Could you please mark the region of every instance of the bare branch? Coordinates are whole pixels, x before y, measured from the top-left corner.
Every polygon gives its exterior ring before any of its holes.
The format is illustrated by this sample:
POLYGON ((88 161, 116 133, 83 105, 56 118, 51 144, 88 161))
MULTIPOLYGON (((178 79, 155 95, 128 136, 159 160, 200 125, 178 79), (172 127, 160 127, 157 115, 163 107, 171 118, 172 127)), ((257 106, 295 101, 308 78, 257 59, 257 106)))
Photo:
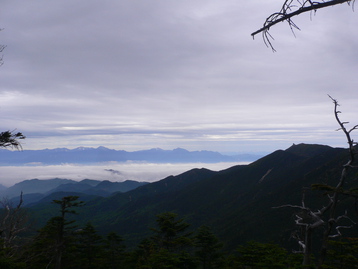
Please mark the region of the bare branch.
POLYGON ((349 229, 353 227, 356 223, 350 218, 348 216, 346 210, 345 214, 338 217, 333 221, 337 222, 341 220, 342 219, 346 219, 348 220, 353 224, 349 225, 343 225, 337 226, 335 227, 336 233, 336 234, 329 235, 329 238, 335 238, 341 236, 342 236, 341 229, 349 229))
POLYGON ((339 4, 348 3, 349 5, 352 1, 354 3, 355 0, 334 0, 326 1, 322 0, 314 2, 310 0, 305 1, 293 0, 285 0, 285 1, 280 11, 272 14, 265 20, 264 26, 250 35, 253 37, 261 32, 263 36, 264 43, 274 51, 276 50, 273 47, 270 39, 273 39, 269 32, 270 28, 278 23, 286 21, 288 23, 291 30, 294 34, 294 29, 300 30, 298 26, 292 21, 292 17, 299 15, 306 12, 315 12, 319 9, 339 4))
POLYGON ((23 193, 21 192, 19 199, 19 203, 15 206, 13 206, 12 202, 5 198, 0 201, 0 205, 4 208, 4 212, 2 216, 0 216, 1 221, 0 226, 0 236, 3 240, 3 249, 13 250, 8 253, 10 256, 14 254, 16 250, 15 246, 13 242, 18 236, 18 234, 28 229, 28 224, 27 226, 28 218, 27 211, 22 208, 23 200, 23 193))
POLYGON ((350 133, 354 130, 358 129, 358 125, 355 125, 355 126, 351 128, 348 132, 350 133))
MULTIPOLYGON (((311 189, 323 191, 328 200, 324 206, 321 209, 314 211, 305 205, 305 193, 307 189, 303 189, 301 205, 295 205, 287 204, 274 208, 280 208, 287 207, 299 209, 301 212, 295 215, 295 223, 299 230, 295 233, 295 237, 302 251, 304 257, 303 264, 305 266, 311 265, 312 245, 312 233, 317 230, 316 228, 321 227, 320 231, 322 231, 321 250, 320 256, 318 264, 318 269, 323 264, 327 253, 329 239, 338 237, 342 235, 342 229, 348 229, 353 227, 356 223, 348 217, 347 211, 345 214, 337 216, 337 207, 340 201, 339 197, 342 195, 347 195, 356 198, 356 207, 358 200, 357 189, 346 190, 343 188, 347 178, 347 173, 349 169, 356 167, 355 160, 356 149, 354 147, 356 144, 351 137, 351 131, 358 129, 358 125, 356 125, 348 131, 346 127, 348 122, 341 121, 339 117, 340 111, 338 111, 339 104, 337 100, 328 95, 334 104, 334 113, 336 120, 340 127, 339 130, 342 130, 346 137, 349 147, 349 159, 347 163, 343 165, 340 177, 337 179, 337 183, 335 187, 323 184, 313 184, 311 189), (340 223, 345 220, 349 220, 349 224, 340 223)), ((316 2, 307 1, 303 3, 307 3, 313 4, 316 2)), ((290 4, 294 1, 291 0, 290 4)))
MULTIPOLYGON (((0 45, 0 53, 3 52, 3 51, 6 47, 6 45, 0 45)), ((3 65, 3 57, 1 54, 0 59, 0 66, 3 65)), ((3 29, 0 29, 1 32, 3 29)))

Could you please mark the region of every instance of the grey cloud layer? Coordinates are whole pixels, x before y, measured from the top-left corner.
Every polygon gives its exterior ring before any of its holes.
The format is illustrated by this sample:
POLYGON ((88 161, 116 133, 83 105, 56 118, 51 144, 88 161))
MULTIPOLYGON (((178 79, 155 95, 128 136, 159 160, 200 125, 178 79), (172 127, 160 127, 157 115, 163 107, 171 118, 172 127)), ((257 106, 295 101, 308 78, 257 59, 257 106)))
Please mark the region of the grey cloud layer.
POLYGON ((2 128, 9 129, 17 128, 27 134, 26 148, 93 146, 101 145, 130 150, 153 147, 187 147, 191 149, 230 150, 234 147, 237 151, 263 148, 268 151, 300 142, 345 145, 343 138, 333 131, 336 127, 332 114, 332 105, 326 94, 330 94, 343 103, 342 110, 353 123, 358 111, 356 86, 358 82, 356 48, 358 37, 353 33, 358 17, 345 5, 316 13, 311 22, 309 17, 296 18, 303 31, 294 38, 285 24, 271 30, 278 53, 271 53, 258 37, 253 42, 249 34, 261 25, 269 12, 279 8, 277 1, 251 1, 243 4, 236 1, 147 1, 142 0, 106 1, 13 1, 3 3, 0 24, 5 30, 0 33, 0 41, 8 46, 4 53, 5 65, 0 68, 0 111, 2 115, 2 128))

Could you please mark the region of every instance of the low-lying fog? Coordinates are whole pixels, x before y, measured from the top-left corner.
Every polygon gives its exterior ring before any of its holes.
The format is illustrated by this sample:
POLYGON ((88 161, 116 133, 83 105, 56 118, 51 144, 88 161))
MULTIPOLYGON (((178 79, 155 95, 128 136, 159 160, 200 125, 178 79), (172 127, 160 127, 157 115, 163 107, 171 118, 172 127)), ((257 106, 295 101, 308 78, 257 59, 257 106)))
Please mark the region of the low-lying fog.
POLYGON ((115 162, 95 165, 88 165, 66 164, 58 165, 38 166, 34 165, 30 166, 4 166, 0 167, 1 171, 0 180, 0 184, 9 187, 21 181, 35 178, 40 179, 63 178, 76 180, 89 179, 119 181, 129 180, 155 182, 171 175, 177 175, 194 168, 206 168, 215 171, 222 170, 238 164, 240 163, 230 163, 226 162, 220 163, 168 163, 164 164, 152 163, 130 162, 121 163, 115 162))

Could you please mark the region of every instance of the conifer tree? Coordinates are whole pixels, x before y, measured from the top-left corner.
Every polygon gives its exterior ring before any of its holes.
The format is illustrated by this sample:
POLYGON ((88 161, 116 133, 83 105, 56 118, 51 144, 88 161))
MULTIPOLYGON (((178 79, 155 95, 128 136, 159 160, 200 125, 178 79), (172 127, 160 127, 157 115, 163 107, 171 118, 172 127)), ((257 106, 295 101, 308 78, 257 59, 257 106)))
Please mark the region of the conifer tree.
MULTIPOLYGON (((22 140, 26 138, 21 132, 14 133, 16 132, 12 131, 9 131, 9 130, 0 133, 0 148, 8 148, 8 147, 12 148, 17 149, 17 150, 22 149, 21 142, 18 140, 22 140)), ((0 53, 1 51, 1 44, 0 46, 0 53)), ((0 66, 1 64, 1 57, 0 59, 0 66)))
POLYGON ((76 255, 75 256, 78 265, 77 268, 86 269, 94 269, 99 267, 98 265, 100 257, 102 253, 102 243, 103 241, 101 236, 97 232, 94 227, 91 223, 87 223, 83 229, 78 230, 75 234, 76 238, 75 251, 76 255))
POLYGON ((194 245, 196 249, 195 254, 201 265, 200 268, 204 269, 219 268, 219 264, 220 258, 224 255, 220 252, 224 244, 219 242, 218 238, 216 237, 208 226, 201 226, 198 230, 196 235, 194 239, 194 245))
POLYGON ((74 214, 77 212, 72 208, 80 206, 84 203, 78 200, 79 196, 67 196, 59 200, 53 200, 53 203, 60 205, 60 215, 50 219, 44 227, 40 230, 35 238, 33 243, 30 247, 31 254, 28 254, 31 261, 29 264, 29 268, 46 268, 62 269, 66 268, 63 261, 63 257, 67 249, 74 244, 74 230, 76 226, 73 225, 74 221, 67 220, 67 214, 74 214))
POLYGON ((187 232, 186 231, 189 226, 183 219, 177 219, 177 214, 170 212, 166 212, 161 214, 157 215, 157 222, 158 228, 154 228, 152 229, 156 234, 151 238, 157 245, 160 249, 165 249, 172 252, 177 252, 182 249, 192 244, 191 233, 187 232))
POLYGON ((358 262, 358 238, 351 238, 342 238, 337 241, 333 241, 333 240, 329 242, 330 248, 327 253, 327 260, 322 267, 326 269, 345 268, 345 269, 350 268, 357 268, 358 262))
POLYGON ((136 251, 137 259, 137 268, 154 268, 158 269, 181 268, 195 268, 196 266, 194 258, 188 251, 188 249, 192 244, 191 232, 187 232, 189 225, 182 219, 177 219, 177 214, 170 212, 167 212, 157 215, 157 228, 152 228, 154 235, 149 239, 143 240, 136 251))
POLYGON ((238 250, 239 256, 237 260, 237 268, 261 268, 272 269, 289 268, 287 257, 288 259, 287 251, 279 246, 274 244, 261 243, 252 241, 243 246, 239 246, 238 250))
POLYGON ((104 263, 107 269, 111 269, 124 268, 125 258, 125 246, 123 243, 123 238, 114 232, 110 232, 106 237, 104 241, 104 263))

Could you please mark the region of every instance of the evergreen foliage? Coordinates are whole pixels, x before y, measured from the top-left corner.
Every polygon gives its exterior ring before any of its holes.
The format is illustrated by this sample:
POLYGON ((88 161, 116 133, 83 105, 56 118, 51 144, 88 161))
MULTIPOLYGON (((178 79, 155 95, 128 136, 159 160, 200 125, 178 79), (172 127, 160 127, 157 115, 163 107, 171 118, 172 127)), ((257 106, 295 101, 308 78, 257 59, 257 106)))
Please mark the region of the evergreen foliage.
MULTIPOLYGON (((20 132, 15 133, 14 131, 9 131, 9 130, 0 133, 0 148, 6 148, 8 147, 18 149, 16 150, 22 149, 21 142, 18 140, 22 140, 26 138, 21 132, 20 132)), ((1 44, 0 46, 0 52, 1 50, 1 44)), ((1 57, 0 59, 0 64, 1 62, 1 57)))
POLYGON ((332 269, 336 269, 340 268, 345 269, 351 269, 358 268, 358 238, 341 238, 340 240, 334 241, 330 241, 329 243, 331 247, 328 251, 327 260, 321 268, 332 269))
POLYGON ((75 255, 75 259, 77 262, 77 268, 88 269, 93 269, 98 268, 98 264, 100 259, 102 247, 102 238, 97 232, 94 227, 91 223, 87 223, 85 227, 77 231, 75 235, 76 240, 75 244, 75 248, 72 250, 78 255, 75 255))
MULTIPOLYGON (((75 214, 76 212, 72 207, 78 207, 84 203, 78 200, 79 196, 67 196, 59 200, 54 200, 53 203, 60 205, 60 216, 52 217, 42 229, 40 229, 29 251, 32 255, 32 264, 41 264, 46 268, 53 268, 57 269, 68 268, 71 260, 66 260, 66 254, 71 253, 71 249, 75 241, 74 235, 76 226, 73 226, 74 220, 69 220, 66 218, 68 214, 75 214)), ((36 268, 31 265, 29 268, 36 268)))
POLYGON ((223 245, 208 226, 202 226, 198 228, 196 236, 194 238, 195 254, 196 258, 199 262, 200 268, 204 269, 219 268, 220 263, 222 262, 223 254, 221 251, 223 245))
MULTIPOLYGON (((22 246, 23 253, 13 257, 4 256, 4 250, 0 251, 0 269, 37 269, 41 268, 84 269, 182 269, 249 269, 312 268, 302 266, 302 254, 291 254, 284 248, 276 244, 251 241, 237 247, 237 251, 232 254, 223 252, 223 244, 209 226, 201 226, 193 231, 185 220, 172 212, 164 212, 156 216, 156 227, 149 229, 153 235, 142 240, 135 249, 126 250, 123 238, 114 232, 110 232, 105 236, 100 235, 92 223, 87 223, 81 228, 72 220, 68 220, 67 214, 72 214, 76 211, 72 208, 82 204, 74 197, 66 197, 53 203, 60 205, 60 216, 50 218, 45 226, 41 228, 37 234, 29 243, 22 246), (60 252, 61 264, 57 263, 60 252)), ((346 238, 343 240, 330 242, 332 247, 328 254, 328 260, 322 268, 355 268, 358 261, 358 238, 346 238)))
POLYGON ((152 228, 154 235, 148 239, 142 241, 136 253, 138 254, 137 258, 140 268, 195 268, 195 261, 192 255, 190 255, 188 251, 192 244, 191 232, 186 232, 190 225, 182 219, 178 219, 176 214, 171 212, 165 212, 156 216, 157 228, 152 228))
POLYGON ((244 246, 239 246, 238 251, 239 255, 237 259, 237 264, 239 268, 259 268, 276 269, 280 269, 289 268, 289 264, 288 255, 287 251, 283 248, 277 245, 268 243, 261 243, 250 241, 244 246))
POLYGON ((111 269, 124 268, 125 264, 126 264, 127 256, 125 252, 125 246, 123 242, 124 241, 122 237, 117 234, 113 232, 110 232, 106 237, 104 241, 103 252, 102 250, 103 256, 103 263, 104 267, 102 268, 111 269))
POLYGON ((165 249, 172 252, 177 252, 186 247, 192 245, 191 233, 186 232, 189 226, 183 219, 177 219, 177 214, 170 212, 166 212, 161 214, 157 215, 157 224, 158 228, 152 228, 155 234, 152 238, 153 241, 159 249, 165 249))

